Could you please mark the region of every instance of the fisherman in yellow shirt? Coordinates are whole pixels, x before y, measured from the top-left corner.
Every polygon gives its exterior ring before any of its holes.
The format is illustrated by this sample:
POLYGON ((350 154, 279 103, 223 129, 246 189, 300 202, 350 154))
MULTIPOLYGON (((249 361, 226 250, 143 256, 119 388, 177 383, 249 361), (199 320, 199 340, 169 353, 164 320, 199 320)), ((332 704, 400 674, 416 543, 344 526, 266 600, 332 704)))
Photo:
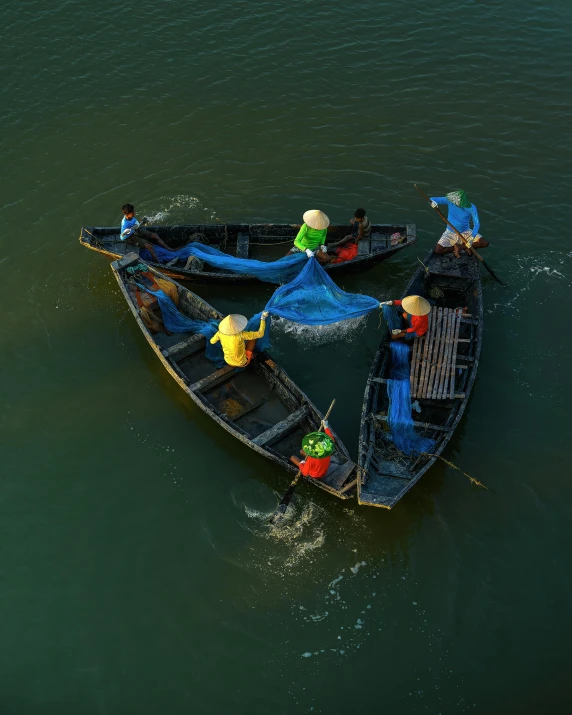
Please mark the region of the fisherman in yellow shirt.
POLYGON ((229 365, 241 368, 247 367, 252 360, 256 340, 264 336, 268 311, 262 312, 259 330, 255 332, 243 332, 248 322, 245 316, 237 314, 228 315, 220 322, 218 332, 209 340, 213 345, 220 340, 225 362, 229 365))

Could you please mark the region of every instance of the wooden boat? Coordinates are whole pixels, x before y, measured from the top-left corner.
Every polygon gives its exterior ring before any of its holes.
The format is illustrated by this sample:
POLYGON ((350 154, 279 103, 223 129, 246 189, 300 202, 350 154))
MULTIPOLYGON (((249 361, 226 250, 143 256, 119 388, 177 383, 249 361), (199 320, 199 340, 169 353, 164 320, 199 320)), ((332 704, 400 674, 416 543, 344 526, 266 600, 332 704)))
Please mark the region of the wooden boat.
MULTIPOLYGON (((300 225, 264 224, 224 224, 218 225, 160 226, 146 226, 150 230, 157 233, 168 246, 175 249, 185 245, 192 236, 198 234, 197 240, 203 240, 213 247, 233 256, 266 261, 275 261, 287 253, 299 229, 300 225)), ((373 225, 370 239, 359 241, 359 255, 353 260, 326 266, 326 270, 334 277, 368 269, 406 247, 416 243, 416 225, 381 225, 373 225), (398 232, 401 237, 397 243, 392 242, 391 236, 398 232)), ((120 227, 83 227, 79 239, 82 245, 117 260, 130 252, 139 253, 140 248, 119 240, 120 227)), ((252 275, 233 273, 205 265, 201 271, 185 270, 183 265, 168 267, 151 262, 152 266, 157 268, 165 275, 176 279, 198 281, 205 283, 250 283, 260 281, 252 275)), ((327 241, 338 240, 349 233, 349 226, 329 226, 327 241)))
MULTIPOLYGON (((465 410, 476 376, 481 347, 483 318, 481 286, 478 261, 464 253, 456 260, 452 254, 438 256, 432 252, 414 275, 403 295, 422 295, 433 304, 429 319, 429 329, 426 336, 414 340, 410 354, 411 367, 410 380, 412 402, 417 401, 421 409, 420 413, 412 412, 416 433, 436 440, 432 454, 440 455, 454 432, 465 410), (456 308, 467 308, 464 314, 456 308)), ((387 423, 388 401, 386 382, 391 366, 390 336, 387 330, 373 362, 366 386, 361 422, 358 464, 358 503, 391 509, 434 463, 435 458, 423 455, 417 458, 407 456, 398 451, 390 439, 387 423)))
MULTIPOLYGON (((260 352, 251 367, 242 371, 227 365, 219 370, 205 356, 206 339, 201 334, 181 333, 168 335, 164 332, 152 334, 141 318, 135 289, 126 270, 130 266, 142 263, 137 254, 133 253, 112 263, 111 266, 120 288, 142 332, 163 365, 179 385, 200 408, 220 425, 247 446, 293 473, 298 470, 289 460, 290 455, 298 455, 304 435, 319 428, 322 416, 307 396, 272 359, 266 352, 260 352)), ((323 479, 308 479, 313 485, 346 500, 355 493, 356 467, 339 437, 335 436, 336 451, 332 457, 329 471, 323 479)), ((179 296, 179 311, 191 319, 205 321, 220 321, 224 316, 188 289, 174 282, 179 296)), ((161 279, 165 276, 149 265, 150 272, 161 279)), ((159 316, 160 311, 155 302, 147 306, 159 316)))

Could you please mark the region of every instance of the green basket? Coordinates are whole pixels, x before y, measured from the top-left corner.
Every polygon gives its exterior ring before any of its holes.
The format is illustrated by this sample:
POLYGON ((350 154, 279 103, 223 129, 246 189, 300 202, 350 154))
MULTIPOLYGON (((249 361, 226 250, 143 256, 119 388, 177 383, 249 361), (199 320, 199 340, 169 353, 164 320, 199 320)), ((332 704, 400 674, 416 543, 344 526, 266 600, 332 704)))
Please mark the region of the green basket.
POLYGON ((320 459, 329 457, 335 450, 335 444, 331 437, 322 432, 313 432, 306 435, 302 441, 302 447, 306 455, 310 457, 320 459))

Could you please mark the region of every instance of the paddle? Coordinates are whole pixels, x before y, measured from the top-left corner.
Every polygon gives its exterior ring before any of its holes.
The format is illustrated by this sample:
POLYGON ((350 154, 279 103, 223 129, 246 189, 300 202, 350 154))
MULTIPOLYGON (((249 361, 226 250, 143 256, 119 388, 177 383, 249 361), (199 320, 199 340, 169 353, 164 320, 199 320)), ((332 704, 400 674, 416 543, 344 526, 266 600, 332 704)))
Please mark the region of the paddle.
MULTIPOLYGON (((272 525, 275 525, 281 521, 286 512, 296 487, 302 476, 301 471, 299 470, 290 485, 279 504, 275 512, 269 520, 272 525)), ((319 431, 322 431, 324 423, 325 421, 326 423, 331 412, 336 400, 334 398, 323 420, 321 421, 319 431)))
MULTIPOLYGON (((476 250, 476 249, 470 246, 464 236, 458 231, 456 227, 452 225, 436 206, 435 210, 440 217, 458 236, 462 241, 464 245, 469 251, 471 253, 476 256, 493 278, 502 285, 506 285, 494 272, 488 265, 480 254, 476 250)), ((429 202, 432 200, 419 188, 417 184, 413 185, 423 197, 429 202)))

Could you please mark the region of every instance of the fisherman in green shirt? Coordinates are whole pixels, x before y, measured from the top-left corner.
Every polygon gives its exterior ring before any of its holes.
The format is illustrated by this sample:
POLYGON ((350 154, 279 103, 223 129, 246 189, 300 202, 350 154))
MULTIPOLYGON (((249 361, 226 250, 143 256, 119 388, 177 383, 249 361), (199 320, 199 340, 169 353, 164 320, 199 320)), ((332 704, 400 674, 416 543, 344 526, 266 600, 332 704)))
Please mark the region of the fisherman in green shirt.
POLYGON ((327 228, 330 223, 329 219, 326 214, 319 210, 309 210, 304 213, 303 218, 303 223, 294 241, 294 245, 287 255, 299 252, 305 252, 310 258, 313 254, 321 264, 326 264, 333 258, 327 254, 327 250, 325 245, 327 232, 327 228))

